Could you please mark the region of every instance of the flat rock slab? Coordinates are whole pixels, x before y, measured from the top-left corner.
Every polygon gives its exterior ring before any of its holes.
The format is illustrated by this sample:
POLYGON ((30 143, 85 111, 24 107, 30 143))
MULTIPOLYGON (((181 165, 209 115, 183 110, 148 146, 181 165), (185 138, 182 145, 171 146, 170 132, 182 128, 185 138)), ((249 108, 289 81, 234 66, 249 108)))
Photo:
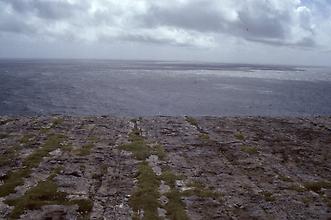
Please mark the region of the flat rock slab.
MULTIPOLYGON (((147 143, 152 145, 157 144, 163 146, 166 155, 161 163, 156 155, 151 156, 146 160, 158 177, 164 169, 170 170, 181 178, 175 182, 176 187, 182 188, 184 192, 201 186, 205 191, 197 194, 187 194, 181 198, 188 217, 192 219, 331 219, 331 117, 279 118, 257 117, 197 117, 193 118, 179 117, 158 117, 137 118, 137 125, 147 143), (218 194, 218 198, 209 195, 211 191, 218 194)), ((0 117, 0 186, 6 182, 6 176, 12 171, 24 169, 27 158, 39 149, 45 146, 50 135, 61 134, 64 138, 59 146, 46 154, 37 165, 31 168, 31 173, 23 178, 23 184, 16 187, 15 192, 0 198, 0 219, 8 219, 13 207, 6 204, 5 199, 20 199, 40 182, 52 175, 59 192, 65 193, 68 199, 89 199, 92 203, 93 207, 88 215, 89 219, 130 219, 132 212, 129 201, 136 189, 137 181, 138 162, 131 153, 121 150, 120 146, 129 142, 129 133, 133 130, 132 118, 124 118, 107 116, 97 117, 83 117, 54 116, 50 117, 0 117)), ((51 204, 36 209, 25 209, 20 219, 77 219, 81 217, 76 205, 51 204)), ((162 182, 160 187, 161 195, 161 203, 168 204, 166 195, 171 189, 162 182)), ((159 215, 168 218, 165 209, 158 207, 159 215)))

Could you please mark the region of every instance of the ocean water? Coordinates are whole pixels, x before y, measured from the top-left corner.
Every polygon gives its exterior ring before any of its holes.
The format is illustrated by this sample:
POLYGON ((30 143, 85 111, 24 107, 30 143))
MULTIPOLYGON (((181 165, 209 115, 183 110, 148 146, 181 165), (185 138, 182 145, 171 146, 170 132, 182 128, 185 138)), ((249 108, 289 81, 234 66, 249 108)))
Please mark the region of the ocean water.
POLYGON ((264 65, 225 64, 186 62, 138 61, 92 60, 0 60, 0 115, 46 115, 53 114, 86 115, 150 116, 155 115, 199 115, 236 116, 241 115, 286 116, 331 115, 331 68, 323 67, 304 67, 264 65))

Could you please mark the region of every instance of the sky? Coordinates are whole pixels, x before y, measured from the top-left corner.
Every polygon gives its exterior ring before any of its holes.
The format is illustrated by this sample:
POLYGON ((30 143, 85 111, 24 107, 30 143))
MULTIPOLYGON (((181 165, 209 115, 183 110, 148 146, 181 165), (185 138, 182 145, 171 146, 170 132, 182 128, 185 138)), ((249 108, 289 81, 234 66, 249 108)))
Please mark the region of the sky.
POLYGON ((331 65, 331 0, 0 0, 0 58, 75 58, 179 60, 242 63, 292 64, 311 65, 331 65))

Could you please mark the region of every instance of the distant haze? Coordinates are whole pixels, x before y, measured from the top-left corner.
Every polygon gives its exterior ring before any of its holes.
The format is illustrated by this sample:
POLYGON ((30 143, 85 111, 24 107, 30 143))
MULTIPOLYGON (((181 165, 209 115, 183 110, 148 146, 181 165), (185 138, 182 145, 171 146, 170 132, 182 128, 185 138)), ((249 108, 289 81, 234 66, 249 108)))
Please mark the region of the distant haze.
POLYGON ((24 0, 0 0, 0 58, 76 58, 133 59, 181 60, 193 60, 219 62, 254 63, 320 65, 331 65, 331 0, 159 0, 24 0))

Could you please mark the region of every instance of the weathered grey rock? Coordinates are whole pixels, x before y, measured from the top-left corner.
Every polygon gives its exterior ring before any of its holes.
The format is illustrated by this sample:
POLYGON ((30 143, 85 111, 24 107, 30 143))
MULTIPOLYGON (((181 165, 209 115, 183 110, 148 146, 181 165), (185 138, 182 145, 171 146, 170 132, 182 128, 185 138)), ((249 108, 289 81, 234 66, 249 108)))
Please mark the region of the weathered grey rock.
MULTIPOLYGON (((328 202, 331 192, 328 186, 322 185, 331 181, 331 117, 283 118, 253 117, 195 117, 196 125, 191 125, 185 117, 144 117, 137 120, 137 125, 147 143, 162 145, 167 155, 163 161, 154 154, 147 158, 148 164, 159 177, 164 170, 169 170, 178 177, 174 188, 181 192, 190 191, 189 196, 182 197, 188 216, 193 219, 330 219, 330 208, 328 202), (193 191, 200 190, 199 194, 193 191)), ((0 170, 0 184, 6 183, 7 174, 24 168, 23 162, 37 150, 41 148, 50 135, 60 134, 65 137, 63 141, 44 156, 39 164, 31 168, 31 173, 23 178, 23 184, 16 187, 16 192, 0 198, 0 219, 7 219, 13 207, 2 202, 8 199, 24 198, 25 193, 54 174, 53 182, 58 186, 58 191, 67 193, 67 199, 87 199, 92 201, 93 208, 90 214, 90 219, 130 219, 133 210, 129 206, 131 197, 137 189, 138 183, 137 174, 139 161, 135 159, 133 154, 121 149, 121 145, 129 142, 128 135, 135 125, 130 118, 100 117, 73 117, 65 116, 44 117, 0 117, 0 134, 6 134, 0 140, 1 165, 0 170), (92 146, 90 150, 81 151, 88 143, 92 146)), ((80 217, 75 206, 58 206, 45 206, 36 210, 27 210, 22 219, 75 219, 80 217)), ((159 189, 161 206, 165 206, 170 201, 166 196, 170 189, 162 180, 159 189)), ((163 207, 159 207, 159 216, 166 216, 163 207)), ((139 214, 143 216, 143 209, 139 214)))

